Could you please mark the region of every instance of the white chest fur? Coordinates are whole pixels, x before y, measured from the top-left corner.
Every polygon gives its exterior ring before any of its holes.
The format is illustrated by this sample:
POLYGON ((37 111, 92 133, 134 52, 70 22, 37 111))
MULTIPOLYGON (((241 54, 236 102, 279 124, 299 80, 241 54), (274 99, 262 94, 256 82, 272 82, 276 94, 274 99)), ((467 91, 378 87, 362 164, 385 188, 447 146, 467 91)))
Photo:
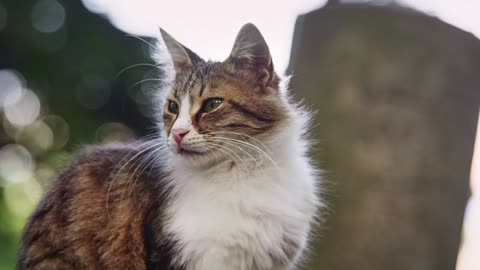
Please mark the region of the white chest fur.
POLYGON ((198 170, 180 168, 174 172, 175 192, 168 210, 169 219, 166 229, 180 243, 180 252, 174 260, 178 263, 186 263, 189 270, 274 270, 292 269, 306 244, 311 223, 317 207, 317 202, 313 172, 308 163, 307 159, 300 155, 290 152, 287 159, 277 165, 270 163, 246 173, 240 166, 228 171, 210 173, 198 170))

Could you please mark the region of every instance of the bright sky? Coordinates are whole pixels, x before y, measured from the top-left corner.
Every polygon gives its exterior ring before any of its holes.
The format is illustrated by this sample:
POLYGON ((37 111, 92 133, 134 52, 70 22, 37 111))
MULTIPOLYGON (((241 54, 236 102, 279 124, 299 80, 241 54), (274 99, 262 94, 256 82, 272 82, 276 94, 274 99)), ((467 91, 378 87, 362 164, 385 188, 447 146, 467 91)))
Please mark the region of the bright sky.
MULTIPOLYGON (((126 32, 137 35, 154 36, 158 34, 158 26, 162 27, 175 38, 205 58, 216 60, 222 60, 228 56, 236 34, 239 29, 244 23, 251 22, 257 25, 264 35, 270 47, 277 70, 284 71, 288 64, 295 20, 298 15, 323 6, 327 0, 244 0, 240 1, 218 0, 187 1, 183 0, 168 1, 150 0, 83 0, 86 6, 93 11, 104 13, 109 17, 114 25, 126 32)), ((474 33, 480 38, 480 22, 477 17, 480 6, 480 0, 451 0, 447 1, 435 0, 399 0, 401 4, 406 4, 439 17, 445 21, 463 29, 474 33)), ((343 2, 369 2, 366 0, 346 0, 343 2)))

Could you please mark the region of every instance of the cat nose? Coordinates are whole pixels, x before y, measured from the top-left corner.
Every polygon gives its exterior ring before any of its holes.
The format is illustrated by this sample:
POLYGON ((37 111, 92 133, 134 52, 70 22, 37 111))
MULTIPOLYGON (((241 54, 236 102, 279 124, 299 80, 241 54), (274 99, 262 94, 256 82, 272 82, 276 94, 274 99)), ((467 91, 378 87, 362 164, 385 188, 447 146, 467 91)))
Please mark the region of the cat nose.
POLYGON ((190 130, 189 129, 181 128, 177 128, 172 130, 172 135, 174 139, 178 146, 179 145, 180 145, 183 138, 187 135, 190 130))

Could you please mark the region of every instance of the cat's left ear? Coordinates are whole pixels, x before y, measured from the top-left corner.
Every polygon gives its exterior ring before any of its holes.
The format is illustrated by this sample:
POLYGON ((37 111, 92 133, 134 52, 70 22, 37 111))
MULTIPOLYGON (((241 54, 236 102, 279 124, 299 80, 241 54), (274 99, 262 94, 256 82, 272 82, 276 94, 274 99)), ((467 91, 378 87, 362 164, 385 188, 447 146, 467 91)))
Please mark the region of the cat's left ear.
POLYGON ((233 64, 237 68, 250 70, 256 73, 258 80, 265 84, 268 84, 274 75, 274 69, 269 49, 267 43, 258 29, 255 25, 248 23, 241 28, 237 36, 232 50, 230 55, 226 61, 233 64))
POLYGON ((158 51, 154 57, 158 64, 165 64, 167 61, 167 59, 172 61, 174 66, 177 73, 181 71, 181 70, 190 69, 195 65, 204 61, 192 51, 177 41, 164 30, 160 28, 160 34, 161 34, 159 42, 163 41, 164 46, 157 46, 158 51), (165 49, 169 53, 170 57, 166 54, 165 49))

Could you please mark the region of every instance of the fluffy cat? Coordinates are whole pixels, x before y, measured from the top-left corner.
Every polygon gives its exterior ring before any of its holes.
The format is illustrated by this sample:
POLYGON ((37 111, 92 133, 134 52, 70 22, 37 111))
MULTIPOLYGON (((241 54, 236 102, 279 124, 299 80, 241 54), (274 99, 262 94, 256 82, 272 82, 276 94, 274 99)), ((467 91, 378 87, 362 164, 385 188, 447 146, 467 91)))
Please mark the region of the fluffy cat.
POLYGON ((24 229, 18 263, 18 269, 138 269, 203 270, 292 270, 298 263, 307 245, 311 227, 320 206, 316 185, 318 177, 307 155, 309 144, 304 138, 308 121, 308 114, 289 100, 286 87, 275 72, 267 44, 257 28, 250 23, 241 28, 229 57, 223 62, 205 61, 162 30, 155 59, 162 68, 164 77, 154 101, 158 103, 159 130, 156 137, 147 141, 126 145, 113 145, 87 148, 77 155, 68 167, 51 184, 24 229))

